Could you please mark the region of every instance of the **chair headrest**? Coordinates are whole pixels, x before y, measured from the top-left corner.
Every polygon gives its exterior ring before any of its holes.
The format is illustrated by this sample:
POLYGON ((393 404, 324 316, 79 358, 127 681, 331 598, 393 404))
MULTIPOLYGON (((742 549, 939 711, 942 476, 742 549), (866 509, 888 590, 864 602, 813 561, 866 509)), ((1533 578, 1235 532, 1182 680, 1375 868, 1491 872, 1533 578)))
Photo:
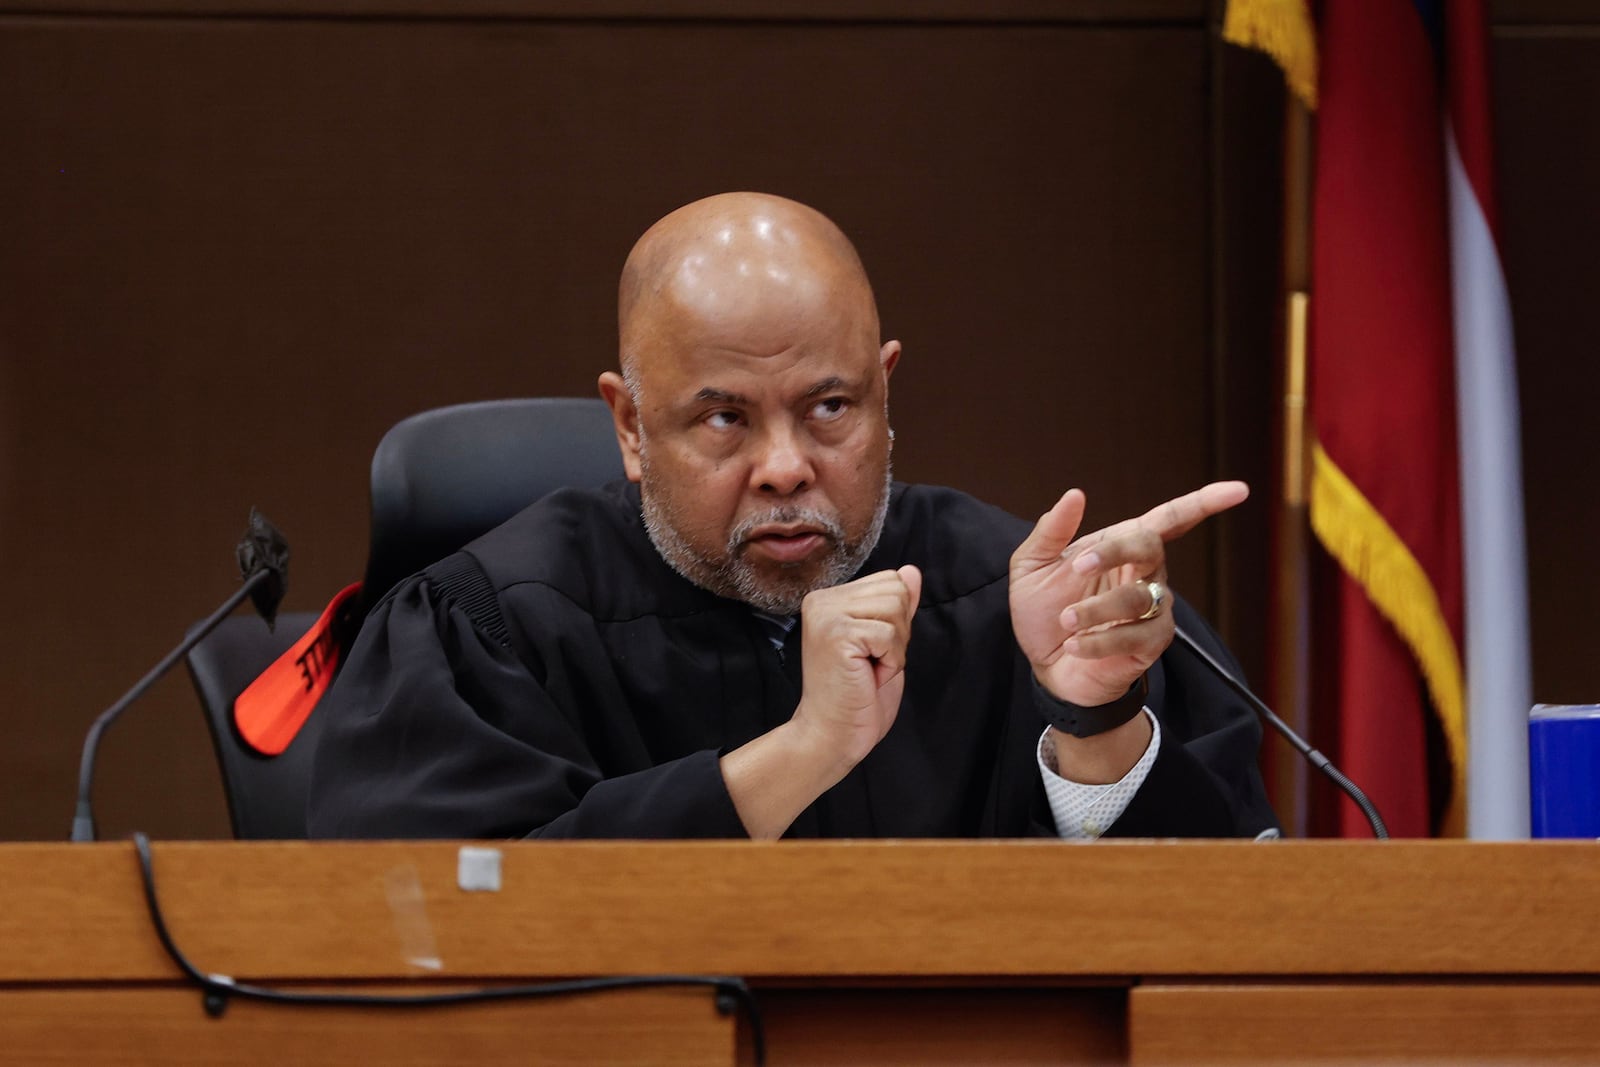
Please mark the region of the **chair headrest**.
POLYGON ((401 420, 383 437, 374 454, 371 477, 371 540, 362 598, 369 607, 398 582, 455 551, 555 489, 566 487, 597 487, 622 476, 623 469, 609 408, 599 398, 520 398, 462 404, 432 410, 401 420))

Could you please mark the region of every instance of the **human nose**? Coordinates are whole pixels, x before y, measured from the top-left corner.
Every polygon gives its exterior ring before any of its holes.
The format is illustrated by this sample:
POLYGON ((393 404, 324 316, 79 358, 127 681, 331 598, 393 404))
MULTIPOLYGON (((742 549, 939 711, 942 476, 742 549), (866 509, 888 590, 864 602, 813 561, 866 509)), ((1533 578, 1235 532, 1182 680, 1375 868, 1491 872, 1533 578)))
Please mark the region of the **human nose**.
POLYGON ((769 429, 761 443, 752 471, 752 483, 758 492, 768 495, 790 496, 803 491, 813 483, 816 474, 805 433, 788 426, 779 426, 769 429))

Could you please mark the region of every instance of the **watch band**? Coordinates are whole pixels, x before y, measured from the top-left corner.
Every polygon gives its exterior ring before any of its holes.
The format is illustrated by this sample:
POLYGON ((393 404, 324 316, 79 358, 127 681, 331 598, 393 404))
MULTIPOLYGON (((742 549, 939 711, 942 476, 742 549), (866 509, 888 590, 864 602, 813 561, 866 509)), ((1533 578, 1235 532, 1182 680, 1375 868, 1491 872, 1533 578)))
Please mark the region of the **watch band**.
POLYGON ((1083 738, 1107 732, 1128 722, 1143 709, 1149 690, 1147 674, 1143 672, 1124 696, 1102 705, 1087 707, 1061 700, 1048 691, 1034 677, 1034 685, 1039 698, 1038 703, 1045 720, 1056 729, 1071 736, 1083 738))

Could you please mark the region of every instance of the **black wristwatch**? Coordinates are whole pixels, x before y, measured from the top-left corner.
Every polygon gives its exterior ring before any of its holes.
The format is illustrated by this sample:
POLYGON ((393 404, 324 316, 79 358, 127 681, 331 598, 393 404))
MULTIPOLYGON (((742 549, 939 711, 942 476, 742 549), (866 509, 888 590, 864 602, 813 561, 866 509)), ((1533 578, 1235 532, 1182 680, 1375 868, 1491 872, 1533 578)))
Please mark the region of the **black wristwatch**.
POLYGON ((1144 707, 1149 691, 1147 673, 1142 673, 1124 696, 1103 705, 1087 707, 1061 700, 1044 688, 1035 677, 1033 683, 1039 698, 1038 703, 1045 720, 1056 729, 1071 736, 1085 738, 1106 732, 1124 724, 1136 716, 1144 707))

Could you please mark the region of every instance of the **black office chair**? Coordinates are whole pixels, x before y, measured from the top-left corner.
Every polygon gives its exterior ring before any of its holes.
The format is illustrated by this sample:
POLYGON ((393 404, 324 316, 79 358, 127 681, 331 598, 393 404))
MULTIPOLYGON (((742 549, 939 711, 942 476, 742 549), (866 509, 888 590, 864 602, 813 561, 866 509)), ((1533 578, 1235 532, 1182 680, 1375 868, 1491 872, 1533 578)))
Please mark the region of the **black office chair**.
MULTIPOLYGON (((371 474, 371 540, 367 570, 359 596, 351 599, 347 624, 333 628, 341 655, 356 632, 359 618, 399 581, 449 554, 556 488, 598 486, 622 476, 623 470, 608 407, 600 399, 528 398, 462 404, 413 415, 390 428, 375 450, 371 474)), ((234 837, 241 839, 304 839, 304 813, 310 770, 322 720, 312 711, 279 756, 262 756, 242 735, 234 711, 239 695, 318 621, 315 613, 280 614, 273 633, 255 616, 236 616, 225 621, 188 655, 188 668, 204 708, 221 769, 234 837)))
POLYGON ((622 476, 623 469, 609 408, 599 398, 540 398, 484 401, 436 409, 407 418, 388 431, 374 453, 371 478, 371 539, 362 596, 370 607, 401 580, 448 555, 553 490, 564 487, 597 487, 622 476))
POLYGON ((230 616, 186 656, 189 673, 203 706, 222 777, 233 834, 236 839, 296 839, 305 838, 304 801, 318 725, 313 715, 281 755, 267 756, 258 753, 241 735, 233 714, 236 698, 263 672, 309 630, 319 617, 315 612, 280 613, 272 632, 256 614, 230 616), (300 804, 287 803, 284 798, 300 796, 300 804))

